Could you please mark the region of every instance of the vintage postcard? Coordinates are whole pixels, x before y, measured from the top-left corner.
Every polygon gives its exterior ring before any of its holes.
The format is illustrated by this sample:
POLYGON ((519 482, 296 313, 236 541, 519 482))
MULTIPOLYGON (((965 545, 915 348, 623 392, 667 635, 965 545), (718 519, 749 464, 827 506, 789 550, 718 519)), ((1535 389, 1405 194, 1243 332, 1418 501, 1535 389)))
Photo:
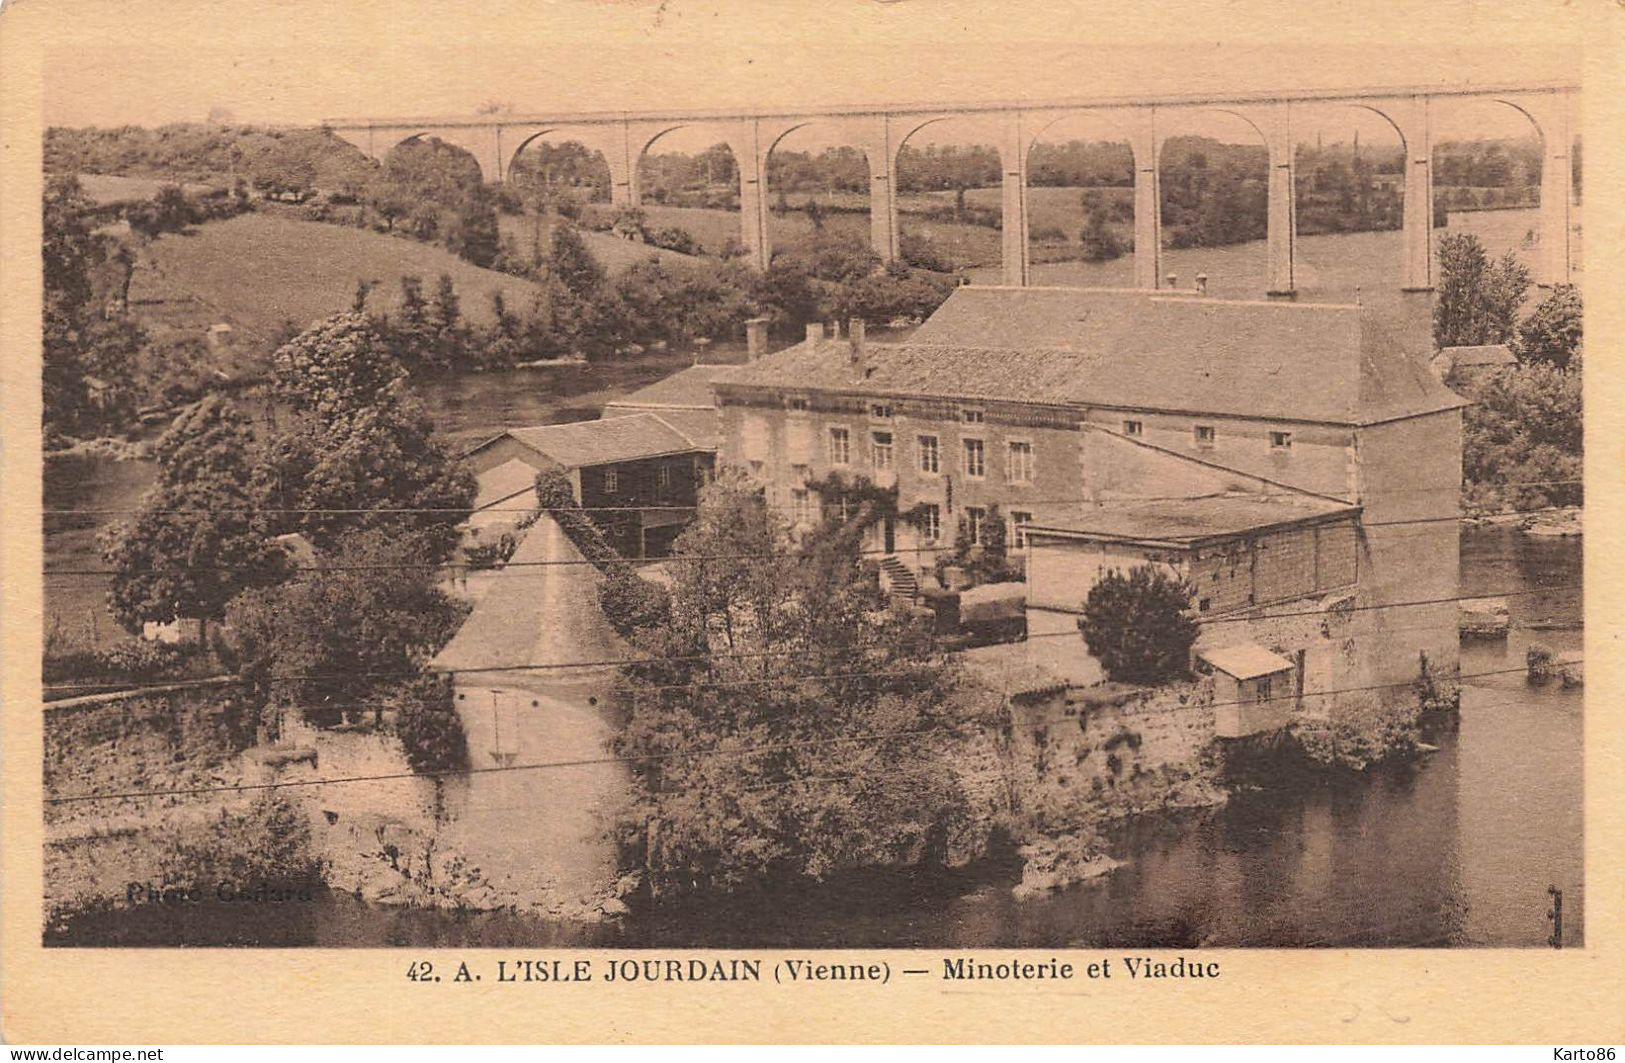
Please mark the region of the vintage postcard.
POLYGON ((1625 1039, 1619 626, 1621 111, 1625 8, 1609 2, 1147 4, 891 2, 212 3, 16 0, 2 12, 5 424, 4 1037, 16 1042, 583 1041, 1506 1041, 1595 1046, 1625 1039))

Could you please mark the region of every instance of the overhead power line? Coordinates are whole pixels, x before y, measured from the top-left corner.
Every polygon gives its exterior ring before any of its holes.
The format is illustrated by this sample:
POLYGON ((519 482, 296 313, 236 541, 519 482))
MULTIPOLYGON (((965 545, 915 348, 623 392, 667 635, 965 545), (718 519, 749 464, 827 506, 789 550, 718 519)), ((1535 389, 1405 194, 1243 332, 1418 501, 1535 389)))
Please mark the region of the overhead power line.
MULTIPOLYGON (((742 756, 845 744, 944 735, 967 729, 988 729, 1001 726, 997 721, 979 723, 968 721, 952 725, 907 731, 870 733, 824 739, 747 746, 676 750, 633 757, 602 757, 417 773, 411 771, 305 780, 288 780, 264 783, 119 792, 108 794, 81 794, 46 798, 44 804, 56 805, 99 801, 244 792, 418 778, 470 776, 519 771, 534 771, 614 764, 635 765, 698 756, 742 756)), ((1209 702, 1204 708, 1262 704, 1415 686, 1417 679, 1259 698, 1209 702)), ((1524 666, 1441 677, 1455 681, 1527 671, 1524 666)))
MULTIPOLYGON (((617 667, 642 663, 674 663, 789 656, 806 652, 800 647, 782 650, 735 651, 719 654, 697 654, 655 658, 622 658, 568 662, 547 662, 437 670, 437 674, 452 675, 469 673, 480 674, 617 667)), ((1334 618, 1340 614, 1476 600, 1493 597, 1508 597, 1582 588, 1582 584, 1575 583, 1484 593, 1280 613, 1227 617, 1197 618, 1197 624, 1233 623, 1303 616, 1319 616, 1334 618)), ((292 674, 261 677, 267 682, 314 682, 365 679, 408 679, 421 673, 415 672, 363 672, 338 674, 292 674)), ((108 683, 48 684, 43 689, 48 692, 79 690, 107 690, 108 683)), ((1060 637, 1077 637, 1074 631, 1030 633, 1026 640, 1060 637)), ((133 691, 170 685, 170 681, 128 686, 121 689, 133 691)), ((857 646, 851 652, 860 653, 865 647, 857 646)))

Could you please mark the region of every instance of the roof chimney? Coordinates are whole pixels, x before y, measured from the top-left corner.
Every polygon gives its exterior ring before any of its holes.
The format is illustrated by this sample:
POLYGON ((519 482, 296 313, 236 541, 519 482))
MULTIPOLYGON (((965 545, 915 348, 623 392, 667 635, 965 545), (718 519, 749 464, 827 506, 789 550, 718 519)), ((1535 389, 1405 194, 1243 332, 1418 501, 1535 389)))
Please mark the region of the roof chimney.
POLYGON ((852 317, 849 322, 849 328, 852 362, 860 367, 864 367, 866 360, 866 327, 864 319, 860 317, 852 317))
POLYGON ((1195 289, 1198 294, 1206 295, 1207 291, 1208 276, 1204 273, 1198 273, 1195 278, 1195 289))
POLYGON ((746 320, 745 326, 748 360, 755 360, 765 353, 767 348, 769 319, 765 317, 757 317, 746 320))
POLYGON ((823 323, 814 321, 812 322, 807 322, 805 326, 805 341, 809 344, 816 344, 822 341, 825 336, 825 328, 823 323))

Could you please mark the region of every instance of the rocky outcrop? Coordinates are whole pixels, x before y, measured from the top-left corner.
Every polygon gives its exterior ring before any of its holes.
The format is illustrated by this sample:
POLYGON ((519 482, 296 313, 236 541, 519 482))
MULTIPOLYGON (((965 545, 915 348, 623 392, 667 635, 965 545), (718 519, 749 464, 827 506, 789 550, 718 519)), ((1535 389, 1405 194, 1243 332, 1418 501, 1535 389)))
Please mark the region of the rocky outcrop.
POLYGON ((1505 639, 1510 629, 1510 616, 1506 598, 1479 598, 1464 600, 1459 604, 1458 617, 1458 630, 1461 637, 1469 639, 1505 639))
POLYGON ((1121 866, 1121 862, 1106 854, 1102 838, 1091 832, 1037 838, 1019 849, 1023 862, 1022 880, 1012 889, 1013 897, 1021 900, 1102 876, 1121 866))

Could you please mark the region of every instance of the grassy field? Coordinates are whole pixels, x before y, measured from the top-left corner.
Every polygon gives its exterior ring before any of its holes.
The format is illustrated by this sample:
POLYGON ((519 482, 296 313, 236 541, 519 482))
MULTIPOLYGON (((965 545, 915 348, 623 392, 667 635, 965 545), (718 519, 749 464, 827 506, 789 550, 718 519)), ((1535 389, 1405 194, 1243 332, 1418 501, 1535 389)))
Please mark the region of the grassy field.
POLYGON ((490 293, 501 290, 511 307, 527 306, 535 290, 531 282, 474 266, 444 250, 418 241, 323 223, 301 221, 249 213, 229 220, 203 224, 183 234, 166 234, 151 245, 150 257, 168 288, 187 293, 219 320, 255 336, 269 338, 288 320, 301 327, 349 307, 359 279, 378 281, 368 305, 386 311, 399 305, 401 276, 416 274, 430 291, 441 273, 453 277, 466 315, 481 322, 490 320, 490 293))
MULTIPOLYGON (((900 231, 906 236, 925 238, 932 247, 962 268, 997 266, 1001 251, 1001 233, 993 227, 932 219, 921 215, 953 207, 956 197, 951 191, 902 196, 898 203, 900 231)), ((810 198, 829 209, 823 220, 825 233, 867 242, 871 231, 867 196, 852 193, 816 194, 800 193, 784 197, 797 210, 770 215, 770 235, 775 251, 789 250, 813 241, 815 229, 801 208, 810 198)), ((1050 257, 1076 252, 1078 235, 1085 221, 1080 188, 1034 187, 1029 189, 1029 213, 1032 230, 1059 229, 1065 234, 1065 241, 1044 243, 1050 257)), ((738 212, 697 208, 648 206, 644 208, 652 225, 682 228, 694 236, 708 253, 716 254, 730 240, 739 240, 740 225, 738 212)), ((994 187, 967 190, 967 207, 1000 210, 1002 190, 994 187)), ((1109 201, 1132 196, 1132 188, 1105 188, 1097 190, 1109 201)), ((1132 235, 1131 223, 1115 226, 1126 236, 1132 235)))
MULTIPOLYGON (((668 263, 691 260, 692 256, 629 241, 604 233, 582 230, 581 235, 588 251, 612 276, 637 263, 647 261, 652 257, 668 263)), ((545 252, 550 236, 550 225, 538 215, 502 215, 499 219, 500 232, 504 239, 512 242, 523 254, 527 254, 539 241, 545 252)))
MULTIPOLYGON (((1381 307, 1398 303, 1403 235, 1397 231, 1301 236, 1296 245, 1295 272, 1300 301, 1361 303, 1381 307)), ((1207 273, 1210 293, 1221 298, 1258 298, 1266 287, 1267 255, 1265 241, 1254 241, 1228 247, 1163 250, 1162 272, 1178 274, 1180 287, 1190 287, 1197 273, 1207 273)), ((1448 226, 1435 230, 1435 241, 1447 233, 1464 232, 1476 235, 1493 258, 1510 251, 1532 269, 1539 249, 1531 238, 1538 230, 1538 211, 1524 209, 1450 213, 1448 226)), ((1072 262, 1035 264, 1032 268, 1034 284, 1093 287, 1124 287, 1133 284, 1133 254, 1105 263, 1072 262)), ((972 271, 975 281, 998 283, 997 265, 972 271)), ((1540 289, 1531 289, 1531 301, 1540 298, 1540 289)))
MULTIPOLYGON (((79 174, 79 181, 88 198, 99 206, 152 199, 162 187, 176 182, 164 179, 91 174, 79 174)), ((194 195, 215 190, 219 186, 191 183, 184 183, 182 187, 189 194, 194 195)))

